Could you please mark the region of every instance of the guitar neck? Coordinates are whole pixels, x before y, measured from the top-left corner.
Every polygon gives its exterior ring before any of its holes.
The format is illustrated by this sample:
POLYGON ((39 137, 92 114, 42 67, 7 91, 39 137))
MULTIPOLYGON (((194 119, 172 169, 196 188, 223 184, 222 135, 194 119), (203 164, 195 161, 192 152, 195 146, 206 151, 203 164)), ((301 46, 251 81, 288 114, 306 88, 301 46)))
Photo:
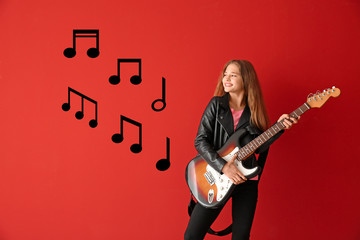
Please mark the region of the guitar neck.
MULTIPOLYGON (((253 153, 257 149, 265 143, 272 137, 278 133, 283 129, 286 127, 283 123, 284 120, 281 121, 276 123, 256 138, 241 148, 238 153, 238 159, 240 160, 245 159, 253 153)), ((307 103, 304 103, 304 104, 291 113, 290 112, 290 117, 297 118, 311 108, 307 103)))

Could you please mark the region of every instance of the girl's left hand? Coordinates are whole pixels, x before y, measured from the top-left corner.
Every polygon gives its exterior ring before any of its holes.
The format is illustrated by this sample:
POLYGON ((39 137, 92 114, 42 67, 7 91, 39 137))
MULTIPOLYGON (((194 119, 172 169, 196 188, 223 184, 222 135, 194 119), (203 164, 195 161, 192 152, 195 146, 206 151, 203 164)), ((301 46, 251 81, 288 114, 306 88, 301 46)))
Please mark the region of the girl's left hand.
POLYGON ((281 115, 277 122, 279 122, 283 120, 284 118, 283 124, 285 125, 285 129, 290 129, 294 123, 295 124, 299 122, 298 121, 300 118, 300 116, 297 118, 290 117, 289 114, 284 114, 282 115, 281 115))

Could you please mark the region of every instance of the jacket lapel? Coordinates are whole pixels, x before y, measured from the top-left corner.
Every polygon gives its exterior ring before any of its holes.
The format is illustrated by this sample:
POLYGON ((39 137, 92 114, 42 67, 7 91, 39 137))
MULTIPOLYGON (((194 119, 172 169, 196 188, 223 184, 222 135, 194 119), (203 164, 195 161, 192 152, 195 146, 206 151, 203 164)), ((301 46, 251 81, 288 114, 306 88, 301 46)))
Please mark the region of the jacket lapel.
POLYGON ((229 103, 229 95, 227 92, 222 98, 221 96, 219 103, 219 107, 218 120, 229 136, 231 136, 234 132, 234 126, 232 114, 230 110, 229 103))
MULTIPOLYGON (((229 136, 231 136, 234 132, 234 125, 233 118, 229 105, 229 95, 228 93, 221 97, 219 103, 219 107, 218 120, 229 136)), ((249 123, 251 114, 250 109, 247 104, 246 105, 242 114, 236 127, 236 129, 242 128, 249 123)))
POLYGON ((248 105, 246 105, 242 114, 236 127, 236 129, 240 128, 245 127, 245 126, 250 120, 251 113, 249 108, 248 105))

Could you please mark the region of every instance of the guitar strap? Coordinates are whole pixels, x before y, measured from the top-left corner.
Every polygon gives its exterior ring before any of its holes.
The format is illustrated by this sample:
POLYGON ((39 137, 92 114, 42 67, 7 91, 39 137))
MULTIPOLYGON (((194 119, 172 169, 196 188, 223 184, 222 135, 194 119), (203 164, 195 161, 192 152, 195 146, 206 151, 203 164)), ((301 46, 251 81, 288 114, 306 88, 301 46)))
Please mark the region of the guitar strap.
MULTIPOLYGON (((207 231, 209 234, 219 236, 224 236, 230 234, 232 231, 232 225, 231 223, 228 227, 220 231, 216 231, 211 228, 207 231)), ((258 159, 258 163, 264 167, 265 161, 267 157, 268 153, 268 150, 267 150, 262 153, 259 154, 258 159)), ((195 207, 196 203, 197 204, 194 200, 193 196, 191 193, 191 198, 188 207, 188 215, 191 216, 192 212, 195 207)), ((244 128, 252 135, 258 135, 260 134, 258 130, 249 125, 244 128)))

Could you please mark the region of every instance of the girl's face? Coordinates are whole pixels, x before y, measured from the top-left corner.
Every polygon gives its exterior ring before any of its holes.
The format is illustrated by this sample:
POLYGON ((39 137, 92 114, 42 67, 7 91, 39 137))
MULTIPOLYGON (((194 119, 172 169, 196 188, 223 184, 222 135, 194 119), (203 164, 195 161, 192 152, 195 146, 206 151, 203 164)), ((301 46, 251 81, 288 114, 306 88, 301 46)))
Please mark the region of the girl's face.
POLYGON ((243 88, 243 80, 241 76, 239 67, 235 64, 233 63, 228 65, 224 73, 224 75, 222 81, 224 88, 225 92, 233 93, 237 93, 237 94, 241 93, 244 89, 243 88))

